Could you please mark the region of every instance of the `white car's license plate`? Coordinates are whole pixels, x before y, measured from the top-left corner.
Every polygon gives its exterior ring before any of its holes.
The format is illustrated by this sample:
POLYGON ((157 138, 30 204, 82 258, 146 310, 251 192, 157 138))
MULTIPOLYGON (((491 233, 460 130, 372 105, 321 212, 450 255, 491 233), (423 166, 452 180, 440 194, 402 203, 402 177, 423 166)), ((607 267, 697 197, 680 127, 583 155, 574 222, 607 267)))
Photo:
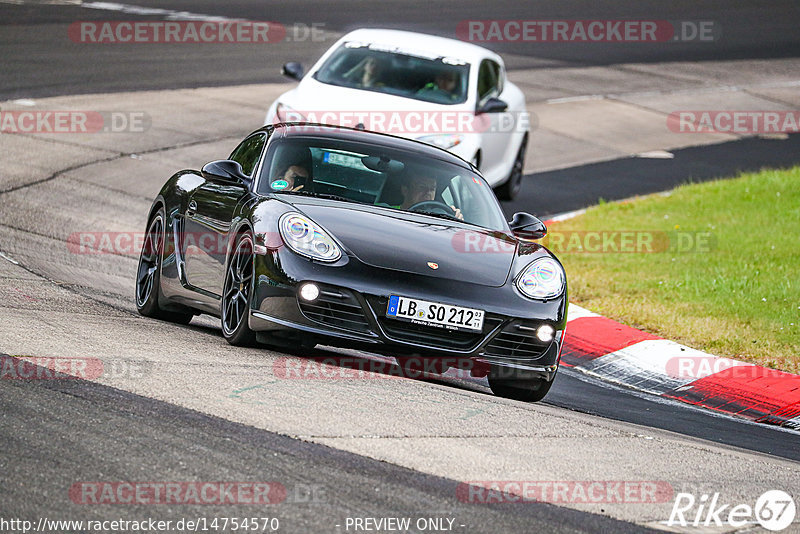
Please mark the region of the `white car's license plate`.
POLYGON ((485 314, 483 310, 461 307, 398 296, 391 296, 388 305, 386 315, 391 318, 419 324, 452 330, 481 332, 485 314))

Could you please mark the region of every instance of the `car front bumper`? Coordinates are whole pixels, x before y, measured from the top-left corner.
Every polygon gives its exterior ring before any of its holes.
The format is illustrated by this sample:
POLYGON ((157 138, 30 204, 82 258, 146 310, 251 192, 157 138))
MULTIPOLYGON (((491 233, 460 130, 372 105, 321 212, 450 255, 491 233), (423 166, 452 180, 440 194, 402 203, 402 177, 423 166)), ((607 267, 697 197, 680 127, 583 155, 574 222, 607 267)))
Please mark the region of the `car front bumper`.
POLYGON ((353 261, 347 266, 334 268, 297 258, 283 250, 284 268, 294 273, 293 277, 274 276, 275 264, 262 255, 248 325, 267 341, 279 339, 290 340, 297 345, 316 344, 353 348, 403 358, 439 358, 455 366, 459 361, 462 368, 500 367, 528 371, 547 380, 552 379, 558 367, 566 322, 566 297, 547 302, 523 301, 510 287, 490 287, 376 268, 353 261), (386 316, 388 300, 392 294, 483 309, 486 313, 483 330, 479 332, 454 331, 400 321, 386 316), (321 288, 320 296, 312 303, 298 297, 298 286, 311 280, 321 288), (534 333, 541 324, 550 324, 557 332, 550 342, 541 342, 534 333))

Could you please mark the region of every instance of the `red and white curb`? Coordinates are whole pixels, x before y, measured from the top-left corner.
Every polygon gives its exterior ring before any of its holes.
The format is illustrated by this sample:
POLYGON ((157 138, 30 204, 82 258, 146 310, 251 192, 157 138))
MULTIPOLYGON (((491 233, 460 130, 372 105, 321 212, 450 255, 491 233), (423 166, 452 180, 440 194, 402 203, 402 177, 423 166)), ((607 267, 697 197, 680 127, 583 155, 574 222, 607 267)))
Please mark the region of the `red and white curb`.
POLYGON ((800 376, 702 352, 619 323, 573 304, 569 304, 567 332, 561 363, 601 379, 660 396, 761 422, 800 430, 800 376))

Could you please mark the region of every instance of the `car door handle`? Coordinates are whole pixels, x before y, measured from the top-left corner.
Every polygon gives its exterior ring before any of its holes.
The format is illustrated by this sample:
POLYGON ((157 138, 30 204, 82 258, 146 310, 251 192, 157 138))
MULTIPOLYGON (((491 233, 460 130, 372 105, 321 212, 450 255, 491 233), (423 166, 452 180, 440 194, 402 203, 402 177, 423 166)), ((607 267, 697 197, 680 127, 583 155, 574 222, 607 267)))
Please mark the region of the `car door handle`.
POLYGON ((188 217, 192 217, 195 213, 197 209, 197 204, 195 200, 191 200, 189 203, 186 213, 187 218, 188 217))

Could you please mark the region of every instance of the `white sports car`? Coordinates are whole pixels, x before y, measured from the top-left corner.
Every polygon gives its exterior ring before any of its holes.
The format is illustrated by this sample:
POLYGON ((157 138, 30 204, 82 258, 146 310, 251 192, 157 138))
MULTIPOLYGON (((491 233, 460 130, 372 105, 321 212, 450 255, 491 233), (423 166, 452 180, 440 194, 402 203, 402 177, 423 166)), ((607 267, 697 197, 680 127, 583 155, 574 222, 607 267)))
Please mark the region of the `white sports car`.
POLYGON ((446 149, 475 165, 502 199, 513 199, 520 190, 530 126, 523 92, 507 79, 503 61, 498 55, 480 46, 441 37, 395 30, 359 29, 344 36, 327 51, 306 74, 300 63, 292 62, 283 65, 283 74, 301 83, 281 96, 269 107, 264 124, 295 121, 305 121, 374 130, 420 140, 446 149))

